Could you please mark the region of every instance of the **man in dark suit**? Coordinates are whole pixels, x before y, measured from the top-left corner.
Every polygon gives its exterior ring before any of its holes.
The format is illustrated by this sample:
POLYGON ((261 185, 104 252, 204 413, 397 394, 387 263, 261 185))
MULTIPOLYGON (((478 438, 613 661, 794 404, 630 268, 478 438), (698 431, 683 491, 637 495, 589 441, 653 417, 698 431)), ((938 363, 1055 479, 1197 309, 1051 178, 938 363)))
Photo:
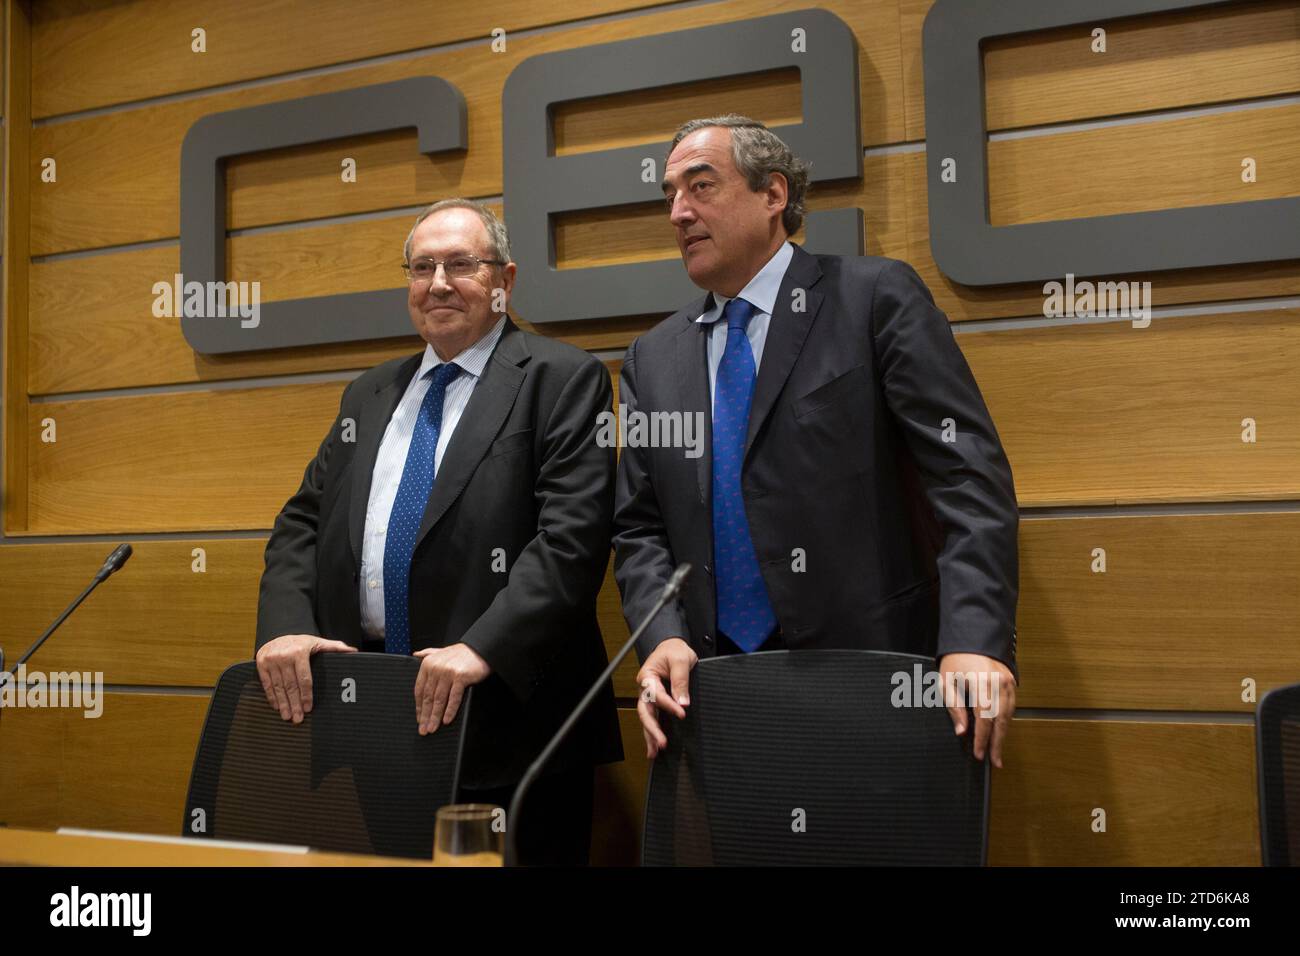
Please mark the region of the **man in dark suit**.
MULTIPOLYGON (((956 674, 983 682, 994 705, 977 711, 973 753, 1001 767, 1001 747, 1014 710, 1018 511, 1010 468, 990 416, 946 319, 915 272, 904 263, 878 257, 812 256, 787 240, 802 224, 807 169, 771 131, 744 116, 690 121, 676 133, 662 185, 690 279, 709 292, 632 343, 622 366, 620 400, 632 412, 699 414, 709 429, 702 458, 671 448, 624 447, 618 470, 615 521, 616 575, 629 625, 646 615, 676 564, 694 565, 679 606, 665 608, 640 641, 642 698, 638 706, 649 758, 666 746, 658 711, 684 717, 691 669, 700 657, 759 650, 858 647, 935 656, 950 691, 956 674)), ((945 697, 957 734, 967 731, 970 715, 959 697, 945 697)))
MULTIPOLYGON (((597 415, 611 407, 611 382, 603 363, 576 347, 520 331, 505 314, 516 272, 504 227, 485 205, 447 199, 424 210, 407 240, 408 306, 414 326, 427 343, 424 353, 382 364, 358 377, 344 390, 339 413, 297 491, 280 512, 267 546, 258 608, 257 664, 267 698, 284 719, 299 722, 313 706, 309 656, 320 651, 384 651, 421 657, 414 716, 423 735, 453 721, 468 687, 475 687, 466 733, 461 800, 507 806, 517 781, 607 663, 594 607, 609 553, 615 451, 596 442, 597 415)), ((583 863, 589 851, 594 764, 623 759, 612 690, 608 686, 531 789, 519 837, 522 863, 583 863)))

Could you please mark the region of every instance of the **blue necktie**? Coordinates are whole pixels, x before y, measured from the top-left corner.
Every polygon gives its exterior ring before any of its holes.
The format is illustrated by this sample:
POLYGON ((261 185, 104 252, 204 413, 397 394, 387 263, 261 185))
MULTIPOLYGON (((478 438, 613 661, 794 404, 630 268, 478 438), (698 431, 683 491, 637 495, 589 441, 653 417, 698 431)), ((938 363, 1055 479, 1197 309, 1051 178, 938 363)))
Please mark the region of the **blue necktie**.
POLYGON ((756 375, 754 358, 745 329, 754 312, 753 304, 734 297, 722 312, 728 328, 726 348, 716 375, 713 411, 712 488, 715 576, 719 630, 746 653, 755 651, 776 628, 776 619, 761 575, 741 495, 741 469, 756 375))
POLYGON ((401 480, 388 522, 383 564, 385 627, 385 652, 405 655, 410 653, 409 607, 408 603, 410 567, 416 541, 435 478, 435 460, 447 387, 462 369, 454 363, 443 363, 432 370, 432 382, 419 409, 401 480))

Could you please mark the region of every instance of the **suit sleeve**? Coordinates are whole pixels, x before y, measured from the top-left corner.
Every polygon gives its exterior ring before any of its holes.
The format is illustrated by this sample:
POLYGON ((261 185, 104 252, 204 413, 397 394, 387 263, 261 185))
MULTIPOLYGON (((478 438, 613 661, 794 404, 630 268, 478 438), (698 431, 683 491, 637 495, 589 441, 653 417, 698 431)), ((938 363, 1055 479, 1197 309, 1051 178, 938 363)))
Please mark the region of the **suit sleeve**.
POLYGON ((582 615, 593 603, 603 580, 609 556, 616 449, 597 444, 598 414, 611 410, 612 394, 608 371, 600 361, 592 358, 583 361, 560 393, 543 430, 543 448, 535 486, 538 515, 538 533, 521 551, 509 571, 507 584, 460 640, 478 653, 521 701, 526 701, 544 677, 549 663, 570 649, 566 642, 579 640, 582 615))
POLYGON ((1003 661, 1020 680, 1015 660, 1015 617, 1018 594, 1018 508, 1011 469, 986 405, 945 315, 937 308, 926 285, 909 265, 894 261, 880 272, 873 295, 871 322, 886 401, 917 464, 929 502, 943 530, 943 543, 937 559, 940 584, 939 656, 959 652, 976 653, 1003 661))
POLYGON ((321 498, 331 453, 340 431, 344 406, 352 383, 344 391, 339 413, 314 458, 306 467, 300 487, 282 508, 276 519, 264 553, 264 571, 260 582, 255 651, 277 637, 289 634, 320 634, 315 617, 316 579, 316 539, 321 498))
MULTIPOLYGON (((653 608, 676 566, 650 474, 649 455, 644 447, 624 447, 619 460, 615 502, 615 574, 629 628, 634 629, 653 608)), ((679 603, 674 602, 661 610, 638 641, 637 651, 642 663, 659 644, 671 637, 688 638, 685 622, 679 603)), ((638 408, 636 384, 636 345, 634 341, 626 354, 621 370, 619 399, 629 415, 638 408)))

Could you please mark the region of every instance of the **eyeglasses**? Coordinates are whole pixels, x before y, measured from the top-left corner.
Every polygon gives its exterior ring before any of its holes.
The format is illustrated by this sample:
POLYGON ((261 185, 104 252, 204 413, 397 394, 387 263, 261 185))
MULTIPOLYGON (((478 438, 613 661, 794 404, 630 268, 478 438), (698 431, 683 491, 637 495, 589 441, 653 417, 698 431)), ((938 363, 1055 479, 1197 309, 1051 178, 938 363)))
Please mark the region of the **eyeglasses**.
POLYGON ((432 281, 440 264, 448 278, 467 278, 476 274, 482 264, 504 265, 505 261, 493 259, 483 259, 470 255, 460 255, 444 260, 438 260, 430 258, 422 258, 403 264, 402 268, 409 282, 415 284, 428 283, 432 281))

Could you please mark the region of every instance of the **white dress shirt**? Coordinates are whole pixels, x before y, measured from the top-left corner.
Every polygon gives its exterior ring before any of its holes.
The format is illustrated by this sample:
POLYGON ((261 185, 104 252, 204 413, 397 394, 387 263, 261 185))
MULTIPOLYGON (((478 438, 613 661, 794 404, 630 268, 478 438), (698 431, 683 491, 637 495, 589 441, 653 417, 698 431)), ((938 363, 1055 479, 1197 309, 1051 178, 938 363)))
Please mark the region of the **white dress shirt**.
MULTIPOLYGON (((756 374, 759 367, 772 314, 784 275, 793 256, 793 247, 787 240, 741 291, 737 297, 745 299, 755 308, 746 330, 753 355, 756 374)), ((713 293, 714 306, 694 321, 703 324, 712 324, 707 346, 710 392, 712 397, 716 390, 716 375, 725 351, 728 335, 727 324, 719 321, 730 298, 713 293)))
MULTIPOLYGON (((374 466, 365 520, 360 575, 361 624, 364 632, 371 638, 384 638, 385 614, 383 570, 388 521, 398 492, 419 410, 431 384, 433 370, 442 363, 430 344, 426 346, 422 362, 408 385, 385 430, 374 466)), ((447 386, 434 464, 435 479, 446 449, 475 387, 504 329, 505 321, 503 316, 488 334, 452 359, 463 371, 447 386)))

